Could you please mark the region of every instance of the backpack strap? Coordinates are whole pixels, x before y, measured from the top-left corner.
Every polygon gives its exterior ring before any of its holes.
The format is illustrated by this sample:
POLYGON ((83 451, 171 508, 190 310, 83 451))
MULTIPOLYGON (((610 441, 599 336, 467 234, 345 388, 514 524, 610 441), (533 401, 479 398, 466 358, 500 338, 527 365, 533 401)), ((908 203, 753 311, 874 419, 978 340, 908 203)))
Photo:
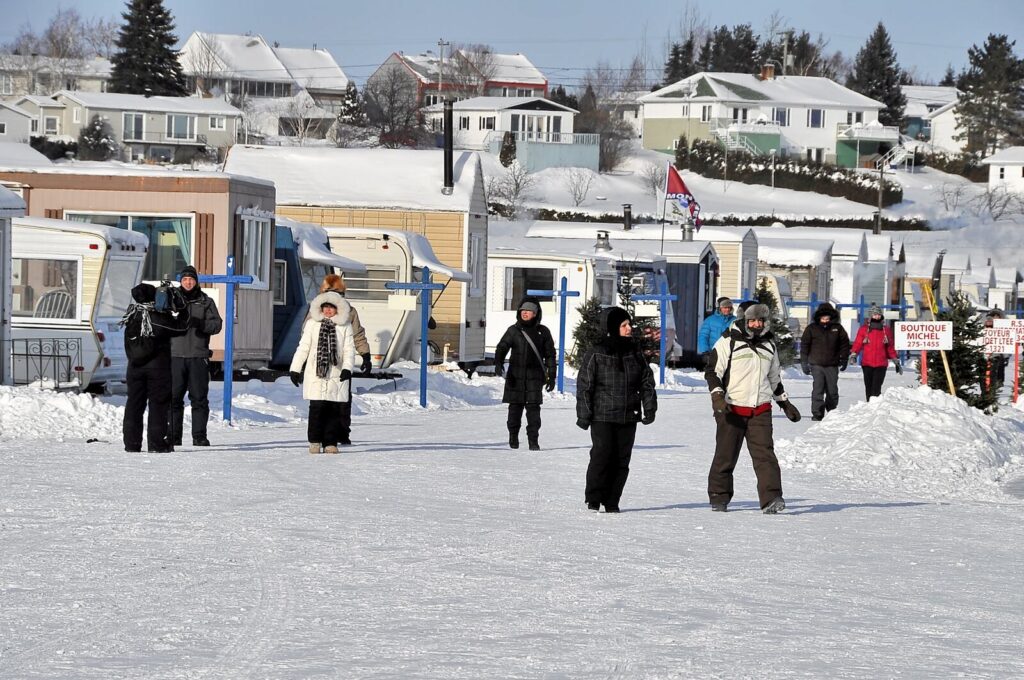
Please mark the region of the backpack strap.
POLYGON ((526 341, 533 352, 534 356, 538 359, 538 361, 547 379, 547 368, 538 349, 532 339, 526 331, 521 328, 521 331, 526 341))
POLYGON ((729 379, 730 379, 731 368, 734 350, 736 341, 734 337, 730 336, 729 350, 729 354, 727 362, 727 367, 723 374, 721 381, 723 389, 727 392, 729 379))

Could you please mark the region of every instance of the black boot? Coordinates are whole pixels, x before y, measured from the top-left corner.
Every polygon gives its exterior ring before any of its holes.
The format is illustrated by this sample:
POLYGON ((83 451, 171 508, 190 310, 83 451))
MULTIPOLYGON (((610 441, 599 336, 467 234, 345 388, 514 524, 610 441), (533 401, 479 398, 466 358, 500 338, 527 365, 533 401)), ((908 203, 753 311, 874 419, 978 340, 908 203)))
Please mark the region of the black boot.
POLYGON ((539 442, 538 438, 530 437, 528 441, 529 445, 529 450, 534 451, 539 451, 540 449, 539 442))
POLYGON ((519 436, 518 431, 514 432, 510 430, 509 437, 509 444, 510 448, 515 449, 519 449, 519 436))

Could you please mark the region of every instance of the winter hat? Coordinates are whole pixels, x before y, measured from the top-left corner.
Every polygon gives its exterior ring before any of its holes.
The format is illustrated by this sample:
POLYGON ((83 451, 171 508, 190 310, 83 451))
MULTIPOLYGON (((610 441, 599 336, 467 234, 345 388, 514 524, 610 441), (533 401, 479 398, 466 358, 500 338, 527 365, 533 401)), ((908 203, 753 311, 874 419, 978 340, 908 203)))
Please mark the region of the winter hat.
POLYGON ((156 291, 155 287, 150 284, 144 283, 140 283, 134 287, 131 291, 132 298, 136 303, 143 304, 154 302, 156 291))
POLYGON ((611 337, 619 337, 619 328, 624 321, 631 321, 631 317, 627 311, 619 307, 613 307, 606 310, 606 317, 605 330, 611 337))
POLYGON ((876 315, 884 317, 883 311, 878 305, 873 305, 869 307, 867 314, 868 319, 870 319, 876 315))
POLYGON ((524 300, 520 305, 518 309, 519 312, 528 311, 534 313, 535 315, 540 313, 540 308, 539 304, 531 300, 524 300))
POLYGON ((819 322, 822 316, 830 316, 832 321, 838 321, 839 317, 837 310, 829 303, 825 302, 820 304, 816 310, 813 316, 815 323, 819 322))
POLYGON ((748 301, 741 302, 738 307, 738 311, 736 312, 737 320, 742 320, 744 317, 747 309, 756 304, 756 302, 752 300, 746 300, 748 301))
POLYGON ((186 265, 182 270, 179 276, 179 280, 189 277, 194 279, 198 284, 198 274, 196 269, 190 265, 186 265))
POLYGON ((755 303, 744 309, 743 320, 759 319, 767 323, 770 316, 770 310, 768 306, 760 303, 755 303))
POLYGON ((716 302, 716 308, 720 308, 724 307, 733 308, 733 303, 731 298, 727 297, 719 297, 716 302))

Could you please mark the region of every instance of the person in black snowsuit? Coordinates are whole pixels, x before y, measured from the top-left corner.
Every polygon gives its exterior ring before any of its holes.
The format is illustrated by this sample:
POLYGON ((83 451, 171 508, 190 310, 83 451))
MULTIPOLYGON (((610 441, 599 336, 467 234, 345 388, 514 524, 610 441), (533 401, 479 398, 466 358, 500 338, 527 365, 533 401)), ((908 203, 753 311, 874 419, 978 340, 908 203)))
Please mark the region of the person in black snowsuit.
POLYGON ((839 321, 839 312, 828 302, 819 304, 813 315, 814 323, 808 325, 803 332, 800 348, 801 365, 804 373, 813 377, 811 404, 812 420, 819 421, 823 419, 826 413, 837 408, 839 400, 838 383, 838 373, 847 369, 851 350, 851 344, 849 336, 839 321))
POLYGON ((183 433, 184 399, 187 390, 189 398, 192 418, 191 426, 193 446, 210 446, 207 431, 210 410, 208 397, 210 377, 209 360, 212 355, 210 348, 210 338, 221 331, 223 322, 214 302, 199 286, 197 269, 187 265, 180 274, 180 288, 186 307, 183 313, 189 324, 186 333, 171 339, 172 396, 170 428, 173 445, 181 445, 183 433))
POLYGON ((496 347, 495 356, 495 376, 505 376, 503 402, 509 404, 507 425, 509 432, 509 446, 514 449, 519 448, 519 435, 524 409, 527 417, 527 435, 530 450, 539 450, 540 410, 543 399, 542 390, 550 392, 554 389, 556 376, 554 343, 549 329, 541 324, 542 312, 537 298, 525 297, 517 309, 517 322, 508 328, 496 347), (505 371, 504 362, 511 353, 509 368, 505 371))
POLYGON ((168 431, 171 396, 171 337, 183 334, 188 327, 188 318, 184 313, 175 318, 171 313, 154 309, 156 290, 152 285, 143 283, 131 290, 133 300, 123 318, 125 351, 128 359, 127 376, 127 399, 122 427, 125 452, 141 452, 143 433, 143 416, 148 404, 149 411, 147 439, 149 452, 166 453, 174 451, 168 431))
POLYGON ((624 309, 614 307, 603 310, 601 323, 608 335, 583 355, 577 377, 577 426, 591 431, 592 445, 586 479, 585 501, 589 510, 597 512, 603 504, 607 513, 617 513, 622 492, 628 476, 631 456, 638 421, 646 425, 654 422, 657 408, 657 398, 653 373, 632 334, 631 318, 624 309))

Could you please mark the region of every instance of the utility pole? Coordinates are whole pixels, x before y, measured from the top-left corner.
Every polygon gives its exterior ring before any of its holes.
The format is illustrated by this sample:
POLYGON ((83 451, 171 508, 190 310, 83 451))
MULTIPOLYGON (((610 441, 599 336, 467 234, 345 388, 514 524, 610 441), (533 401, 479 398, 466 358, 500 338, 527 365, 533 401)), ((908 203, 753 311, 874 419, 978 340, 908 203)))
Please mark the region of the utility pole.
POLYGON ((784 39, 783 46, 784 53, 781 66, 782 74, 785 77, 787 68, 789 64, 789 59, 788 50, 789 44, 793 31, 792 29, 788 29, 780 32, 784 39))
POLYGON ((438 85, 438 95, 439 101, 443 101, 443 79, 444 57, 444 48, 450 46, 450 42, 446 41, 443 38, 438 40, 439 54, 440 60, 439 64, 438 85))
POLYGON ((876 235, 881 234, 882 214, 884 183, 884 171, 885 163, 881 162, 879 165, 879 180, 878 203, 878 210, 873 232, 876 235))

